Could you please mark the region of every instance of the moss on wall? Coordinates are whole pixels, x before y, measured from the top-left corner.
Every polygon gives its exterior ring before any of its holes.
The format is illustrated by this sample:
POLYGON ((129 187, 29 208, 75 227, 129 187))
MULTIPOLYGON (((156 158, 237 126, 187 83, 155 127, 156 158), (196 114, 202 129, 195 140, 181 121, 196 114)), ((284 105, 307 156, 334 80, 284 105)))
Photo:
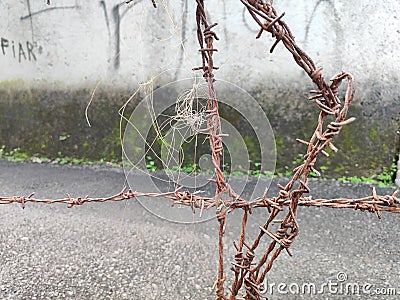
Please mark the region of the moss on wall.
MULTIPOLYGON (((5 152, 19 147, 21 152, 31 155, 37 154, 51 158, 66 156, 96 160, 103 159, 117 161, 121 160, 121 150, 119 138, 119 118, 118 111, 133 91, 110 90, 98 90, 89 110, 89 115, 92 127, 88 126, 85 117, 85 109, 91 94, 90 89, 72 90, 53 90, 21 88, 20 82, 0 84, 0 146, 5 145, 5 152)), ((354 176, 369 176, 382 172, 383 167, 389 167, 398 151, 399 141, 396 132, 400 128, 398 97, 383 103, 376 98, 379 93, 366 93, 360 98, 376 97, 368 102, 354 104, 348 114, 357 118, 356 122, 343 128, 341 134, 334 139, 334 144, 340 149, 338 153, 331 153, 329 158, 321 157, 317 165, 327 177, 354 176), (384 103, 396 103, 390 105, 384 103)), ((267 93, 260 89, 252 93, 264 109, 275 133, 277 150, 277 171, 282 172, 296 165, 299 161, 298 153, 305 153, 305 146, 295 142, 295 138, 309 139, 316 123, 318 110, 315 105, 306 100, 307 90, 296 87, 292 89, 275 89, 267 93)), ((259 154, 259 145, 250 128, 246 127, 245 121, 232 115, 232 110, 221 105, 221 115, 235 126, 245 131, 245 139, 252 160, 257 161, 259 154)))
MULTIPOLYGON (((348 112, 348 116, 356 117, 356 121, 349 125, 343 127, 340 135, 334 138, 333 143, 340 150, 336 153, 329 151, 330 157, 319 156, 317 165, 327 177, 354 176, 370 176, 382 172, 384 168, 389 168, 398 150, 399 136, 395 133, 400 127, 400 98, 395 85, 382 87, 378 84, 374 84, 372 88, 358 87, 354 101, 348 112), (380 88, 385 89, 385 97, 383 100, 382 94, 375 90, 380 88)), ((286 166, 292 167, 298 164, 298 153, 305 153, 305 146, 295 142, 296 137, 308 141, 314 131, 317 120, 318 110, 315 104, 307 100, 309 83, 302 85, 296 85, 289 89, 273 89, 272 94, 268 87, 252 93, 264 109, 270 121, 276 137, 277 155, 277 169, 283 172, 286 166)))
POLYGON ((32 155, 36 154, 51 158, 63 156, 86 158, 93 160, 103 159, 110 160, 121 160, 121 149, 119 145, 119 119, 118 110, 130 95, 130 91, 97 91, 93 102, 89 110, 90 121, 92 126, 88 126, 85 116, 85 109, 91 94, 90 90, 65 91, 0 89, 0 144, 5 146, 5 151, 9 151, 15 148, 20 148, 20 151, 32 155))

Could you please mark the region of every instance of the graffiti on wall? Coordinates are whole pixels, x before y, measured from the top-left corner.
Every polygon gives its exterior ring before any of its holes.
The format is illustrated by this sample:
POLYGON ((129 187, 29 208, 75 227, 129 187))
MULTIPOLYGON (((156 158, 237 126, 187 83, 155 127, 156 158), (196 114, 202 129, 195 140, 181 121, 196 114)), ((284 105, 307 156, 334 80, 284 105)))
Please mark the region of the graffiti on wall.
MULTIPOLYGON (((108 9, 105 0, 99 2, 99 9, 103 10, 105 24, 107 28, 108 36, 108 40, 109 56, 108 61, 113 67, 116 70, 120 68, 121 35, 121 23, 123 18, 129 10, 142 1, 143 0, 136 1, 130 5, 126 5, 125 1, 114 5, 108 9)), ((80 9, 81 5, 54 6, 50 7, 46 7, 36 11, 31 10, 31 0, 26 0, 27 14, 20 17, 20 21, 28 21, 31 28, 32 38, 33 42, 35 40, 34 25, 34 18, 43 14, 51 13, 55 11, 64 10, 68 10, 72 11, 80 9)))
POLYGON ((108 61, 112 63, 115 70, 120 69, 120 62, 121 40, 121 23, 123 18, 127 13, 130 10, 136 5, 143 1, 142 0, 136 1, 131 4, 127 6, 125 1, 121 3, 113 5, 111 9, 112 22, 110 22, 107 6, 106 2, 104 0, 99 2, 100 7, 103 11, 104 15, 104 19, 107 27, 109 40, 109 57, 108 61))
POLYGON ((33 21, 33 17, 34 17, 41 14, 46 13, 50 11, 57 10, 76 9, 80 7, 76 5, 67 6, 51 7, 44 8, 36 11, 32 11, 31 6, 30 0, 26 0, 26 2, 28 14, 21 16, 20 19, 21 21, 28 20, 29 20, 31 29, 32 39, 34 42, 35 38, 33 21))
POLYGON ((22 41, 24 42, 11 40, 5 37, 0 37, 0 47, 2 56, 5 57, 14 59, 20 63, 26 61, 37 61, 37 54, 42 52, 42 48, 37 46, 36 42, 22 41))
MULTIPOLYGON (((24 0, 25 10, 20 16, 20 21, 25 23, 30 27, 32 36, 28 42, 23 42, 13 41, 6 37, 2 38, 0 51, 0 55, 12 57, 18 62, 29 61, 36 61, 38 53, 42 48, 36 46, 35 42, 38 38, 38 33, 33 31, 39 29, 39 24, 37 19, 44 15, 59 13, 63 18, 85 7, 81 0, 68 0, 63 4, 59 3, 55 3, 50 6, 45 5, 44 3, 38 4, 31 0, 24 0)), ((121 52, 123 49, 123 24, 129 12, 137 8, 138 4, 144 3, 144 0, 137 0, 128 5, 123 0, 114 2, 103 0, 99 0, 91 6, 92 10, 100 10, 101 15, 97 14, 100 18, 96 19, 103 23, 105 36, 103 44, 107 54, 106 60, 110 67, 110 70, 118 71, 121 66, 121 52)), ((175 30, 181 34, 182 44, 187 42, 186 30, 191 31, 191 29, 186 27, 191 24, 187 19, 189 5, 187 0, 181 0, 178 5, 180 5, 180 12, 178 9, 175 18, 182 18, 182 20, 174 20, 174 24, 179 24, 180 28, 175 30)), ((316 12, 324 6, 333 9, 333 14, 336 19, 338 18, 336 10, 332 0, 316 0, 310 16, 306 15, 306 34, 303 43, 307 43, 309 29, 317 22, 313 22, 316 12)), ((249 15, 243 7, 241 20, 249 32, 256 34, 257 30, 248 22, 249 15)), ((228 37, 228 32, 226 24, 229 20, 228 15, 226 11, 225 2, 223 2, 223 21, 221 25, 224 35, 228 37)), ((178 60, 181 67, 184 59, 184 52, 181 46, 178 60)), ((343 33, 335 28, 336 39, 342 39, 343 33)), ((229 40, 227 37, 224 43, 226 47, 229 40)), ((79 35, 81 33, 77 32, 73 34, 79 35)))

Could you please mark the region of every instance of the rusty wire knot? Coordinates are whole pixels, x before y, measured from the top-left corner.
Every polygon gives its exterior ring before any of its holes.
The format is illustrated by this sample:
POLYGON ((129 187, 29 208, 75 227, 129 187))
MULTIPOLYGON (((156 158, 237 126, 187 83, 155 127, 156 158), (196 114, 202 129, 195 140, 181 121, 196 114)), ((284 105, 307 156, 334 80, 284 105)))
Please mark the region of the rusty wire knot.
POLYGON ((85 198, 87 199, 82 199, 81 197, 75 198, 73 198, 68 194, 67 193, 68 201, 71 203, 66 207, 71 208, 74 206, 81 205, 85 203, 87 201, 88 197, 85 198))

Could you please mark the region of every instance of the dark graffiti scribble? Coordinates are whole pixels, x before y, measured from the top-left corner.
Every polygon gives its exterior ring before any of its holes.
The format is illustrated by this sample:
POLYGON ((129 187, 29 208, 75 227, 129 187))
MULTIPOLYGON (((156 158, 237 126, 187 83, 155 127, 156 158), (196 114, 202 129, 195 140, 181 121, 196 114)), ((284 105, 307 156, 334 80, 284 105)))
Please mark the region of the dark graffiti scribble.
POLYGON ((108 16, 106 4, 104 0, 100 1, 100 6, 102 7, 104 14, 104 16, 108 32, 109 37, 111 36, 110 25, 109 18, 108 16))
POLYGON ((247 11, 246 7, 243 7, 242 14, 242 20, 245 26, 250 32, 254 33, 258 33, 260 31, 258 30, 252 29, 248 23, 247 23, 246 19, 247 11))
POLYGON ((23 42, 13 41, 15 40, 10 40, 4 37, 0 37, 0 46, 1 52, 3 56, 13 57, 15 59, 20 63, 23 61, 37 61, 36 55, 34 51, 37 46, 35 42, 31 43, 30 41, 23 42))
POLYGON ((120 4, 118 4, 113 7, 112 12, 113 19, 115 26, 114 36, 115 46, 114 65, 114 69, 119 69, 120 65, 120 28, 121 18, 119 10, 120 4))
MULTIPOLYGON (((32 41, 34 41, 34 36, 33 21, 31 17, 30 19, 30 24, 32 36, 32 41)), ((30 0, 27 0, 28 14, 28 15, 32 15, 31 7, 30 4, 30 0)))
POLYGON ((114 26, 115 26, 114 35, 115 52, 114 59, 114 67, 115 69, 119 69, 120 65, 120 48, 121 50, 120 41, 121 41, 120 34, 120 30, 121 22, 126 13, 136 5, 143 1, 141 0, 137 1, 136 1, 131 5, 129 5, 121 14, 120 11, 120 7, 123 6, 125 7, 126 3, 124 2, 121 3, 114 6, 112 10, 112 14, 114 26))
MULTIPOLYGON (((182 37, 182 41, 183 43, 186 39, 186 35, 187 21, 188 9, 188 5, 187 0, 182 0, 182 4, 184 8, 184 12, 182 16, 182 23, 181 27, 182 37)), ((183 55, 183 48, 181 48, 181 55, 183 55)))
POLYGON ((38 12, 29 12, 29 14, 24 16, 20 17, 20 20, 23 20, 31 18, 34 16, 50 11, 54 10, 58 10, 75 9, 80 9, 81 7, 77 5, 73 6, 69 6, 57 7, 52 7, 37 11, 38 12))
POLYGON ((315 5, 311 14, 306 25, 305 32, 305 39, 304 37, 305 43, 308 39, 309 32, 311 25, 311 24, 315 15, 317 9, 322 2, 326 0, 319 0, 315 5))
POLYGON ((230 39, 228 38, 227 21, 226 22, 227 18, 226 7, 226 2, 224 1, 222 1, 223 9, 223 30, 225 37, 226 43, 226 48, 229 49, 229 43, 230 39))
MULTIPOLYGON (((307 45, 308 38, 311 26, 314 18, 318 9, 322 3, 326 3, 329 8, 329 14, 333 15, 332 27, 335 33, 335 41, 334 45, 336 53, 340 53, 340 49, 338 45, 344 44, 344 33, 343 29, 340 24, 340 17, 338 11, 335 6, 333 0, 319 0, 315 5, 309 18, 306 24, 304 42, 305 45, 307 45)), ((336 57, 336 63, 341 66, 342 64, 342 58, 339 54, 336 57)), ((328 18, 329 21, 332 18, 328 18)))
POLYGON ((108 36, 109 45, 108 50, 108 57, 107 62, 110 63, 111 59, 111 34, 110 23, 108 15, 107 8, 105 1, 101 0, 103 1, 100 1, 100 5, 103 10, 105 20, 107 28, 108 36))
MULTIPOLYGON (((311 14, 307 22, 305 30, 305 42, 307 42, 310 29, 312 23, 317 10, 320 5, 324 2, 326 2, 331 8, 330 12, 331 11, 335 18, 335 20, 336 22, 339 18, 338 12, 334 5, 333 1, 331 0, 319 0, 315 5, 311 14)), ((343 30, 339 29, 335 27, 336 35, 339 36, 343 36, 343 30)))
POLYGON ((180 69, 182 66, 183 62, 184 50, 185 52, 183 43, 185 42, 186 36, 187 17, 188 13, 188 5, 187 0, 182 0, 182 11, 181 36, 181 43, 182 43, 180 48, 179 59, 178 57, 179 66, 176 71, 174 77, 174 81, 177 80, 180 69))

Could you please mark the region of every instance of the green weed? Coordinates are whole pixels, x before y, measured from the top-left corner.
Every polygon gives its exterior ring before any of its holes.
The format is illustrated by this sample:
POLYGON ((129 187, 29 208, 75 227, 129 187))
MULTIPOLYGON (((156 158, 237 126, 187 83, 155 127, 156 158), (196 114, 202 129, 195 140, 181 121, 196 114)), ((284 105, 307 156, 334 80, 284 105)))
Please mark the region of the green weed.
MULTIPOLYGON (((20 148, 16 148, 8 152, 5 150, 5 146, 3 144, 0 148, 0 159, 4 159, 11 162, 16 162, 31 161, 37 163, 56 163, 62 165, 79 165, 83 164, 87 165, 102 164, 106 164, 115 167, 120 167, 122 163, 106 161, 105 159, 101 159, 98 161, 91 161, 84 158, 68 157, 64 157, 61 152, 58 153, 59 157, 52 159, 38 155, 30 156, 26 153, 22 152, 20 148)), ((355 176, 343 176, 336 179, 340 182, 363 183, 369 183, 383 187, 392 186, 397 170, 397 166, 394 161, 389 168, 384 167, 382 173, 368 177, 363 176, 359 177, 355 176)), ((270 171, 261 171, 261 163, 249 160, 250 168, 246 171, 242 171, 238 170, 230 171, 230 167, 227 163, 222 166, 223 174, 226 176, 245 176, 266 177, 270 178, 279 177, 289 177, 293 175, 292 168, 288 166, 285 166, 285 172, 278 172, 274 173, 270 171)), ((212 174, 214 170, 201 170, 198 165, 194 163, 181 166, 174 166, 168 170, 164 170, 157 168, 155 161, 149 154, 146 158, 146 169, 151 172, 157 171, 172 172, 178 171, 187 173, 208 174, 212 174)), ((302 162, 300 154, 292 163, 292 165, 297 165, 302 162)), ((329 166, 321 166, 320 169, 322 173, 328 170, 329 166)), ((309 172, 310 177, 317 177, 317 173, 309 172)))

